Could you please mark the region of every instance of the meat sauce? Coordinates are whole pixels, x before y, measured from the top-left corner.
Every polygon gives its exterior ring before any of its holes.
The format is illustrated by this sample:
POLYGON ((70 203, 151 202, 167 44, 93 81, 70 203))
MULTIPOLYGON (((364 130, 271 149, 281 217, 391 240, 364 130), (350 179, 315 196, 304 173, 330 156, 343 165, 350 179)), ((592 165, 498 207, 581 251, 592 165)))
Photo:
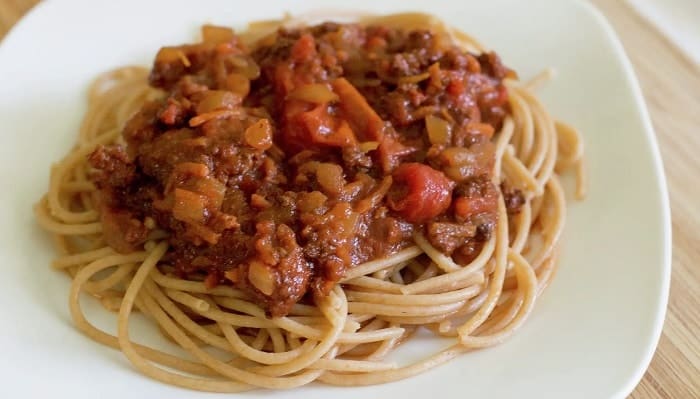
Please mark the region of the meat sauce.
MULTIPOLYGON (((164 98, 146 103, 124 128, 125 145, 99 146, 89 158, 94 170, 91 177, 98 189, 105 240, 119 252, 136 251, 155 228, 169 233, 170 249, 163 260, 182 278, 204 280, 209 287, 225 283, 247 291, 274 316, 286 315, 294 304, 313 295, 326 295, 351 267, 373 259, 388 256, 413 243, 413 234, 422 233, 431 244, 464 265, 474 258, 491 234, 497 221, 498 188, 491 183, 494 155, 492 137, 509 111, 503 78, 513 75, 494 53, 469 54, 428 31, 403 31, 385 27, 327 23, 307 28, 283 29, 249 49, 227 28, 204 26, 202 43, 162 48, 157 55, 148 82, 165 93, 164 98)), ((517 212, 523 201, 520 191, 504 188, 509 212, 517 212)))

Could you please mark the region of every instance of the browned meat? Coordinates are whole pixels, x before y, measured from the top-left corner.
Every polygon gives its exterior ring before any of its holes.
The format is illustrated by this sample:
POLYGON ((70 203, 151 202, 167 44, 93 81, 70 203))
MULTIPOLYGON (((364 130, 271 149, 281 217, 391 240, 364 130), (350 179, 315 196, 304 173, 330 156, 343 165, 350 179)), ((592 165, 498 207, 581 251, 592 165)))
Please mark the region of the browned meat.
MULTIPOLYGON (((283 30, 250 51, 229 29, 205 26, 202 43, 163 48, 156 56, 149 83, 165 92, 164 98, 146 103, 122 131, 127 146, 100 147, 89 157, 94 170, 91 177, 99 189, 106 242, 122 253, 136 250, 154 228, 169 233, 170 248, 164 259, 180 277, 203 279, 210 286, 228 283, 247 291, 274 316, 286 315, 294 304, 317 295, 326 295, 350 268, 369 260, 389 255, 411 244, 413 232, 421 229, 433 245, 463 264, 474 258, 495 227, 499 191, 491 182, 494 159, 493 135, 509 111, 503 78, 513 75, 494 53, 470 54, 443 42, 426 31, 406 32, 385 27, 327 23, 303 29, 283 30)), ((519 191, 504 189, 509 212, 517 212, 524 200, 519 191)))

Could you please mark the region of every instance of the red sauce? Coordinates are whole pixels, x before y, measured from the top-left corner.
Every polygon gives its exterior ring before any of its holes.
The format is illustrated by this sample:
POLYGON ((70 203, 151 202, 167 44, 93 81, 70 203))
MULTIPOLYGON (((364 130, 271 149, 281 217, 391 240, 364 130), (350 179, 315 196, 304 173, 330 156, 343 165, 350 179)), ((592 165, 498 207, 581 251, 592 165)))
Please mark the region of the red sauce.
MULTIPOLYGON (((150 84, 165 91, 164 99, 146 103, 122 131, 127 145, 100 147, 89 158, 95 170, 91 177, 99 189, 106 242, 122 253, 136 250, 147 238, 151 218, 157 227, 169 233, 170 248, 164 260, 181 278, 204 279, 208 285, 229 284, 248 291, 275 316, 284 315, 308 293, 325 296, 349 269, 363 262, 389 255, 409 245, 415 232, 422 232, 433 245, 463 264, 474 258, 495 227, 499 190, 490 182, 495 153, 491 138, 509 111, 503 79, 511 73, 494 53, 475 55, 441 43, 428 31, 406 32, 385 27, 327 24, 302 29, 282 30, 250 51, 226 28, 205 27, 203 43, 160 49, 150 74, 150 84)), ((507 190, 509 209, 516 213, 523 199, 517 190, 507 190)))

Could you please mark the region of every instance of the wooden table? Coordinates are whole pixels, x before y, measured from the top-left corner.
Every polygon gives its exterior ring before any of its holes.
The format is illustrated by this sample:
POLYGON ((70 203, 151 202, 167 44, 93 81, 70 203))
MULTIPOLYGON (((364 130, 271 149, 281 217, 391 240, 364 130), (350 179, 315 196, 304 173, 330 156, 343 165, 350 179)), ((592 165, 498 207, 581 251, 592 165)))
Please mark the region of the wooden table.
MULTIPOLYGON (((682 399, 700 398, 700 269, 695 262, 700 261, 700 66, 694 64, 624 3, 616 0, 592 0, 608 18, 621 38, 640 80, 659 140, 669 186, 673 221, 673 270, 669 306, 662 337, 651 365, 641 382, 630 397, 636 399, 659 398, 682 399)), ((0 38, 4 35, 38 0, 0 0, 0 38)))

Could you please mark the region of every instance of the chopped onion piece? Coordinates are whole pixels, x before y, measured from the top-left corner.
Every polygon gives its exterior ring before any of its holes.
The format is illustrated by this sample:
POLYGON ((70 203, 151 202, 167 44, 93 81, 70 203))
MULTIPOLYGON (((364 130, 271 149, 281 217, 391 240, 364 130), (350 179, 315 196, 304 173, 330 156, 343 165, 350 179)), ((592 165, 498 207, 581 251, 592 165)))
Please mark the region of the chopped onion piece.
POLYGON ((337 94, 332 91, 328 85, 317 83, 315 84, 309 84, 301 86, 297 88, 288 94, 288 98, 301 100, 316 104, 322 104, 338 100, 339 98, 337 94))
POLYGON ((441 118, 430 115, 425 117, 425 122, 430 142, 435 145, 443 145, 448 144, 451 139, 451 125, 445 120, 441 118))

